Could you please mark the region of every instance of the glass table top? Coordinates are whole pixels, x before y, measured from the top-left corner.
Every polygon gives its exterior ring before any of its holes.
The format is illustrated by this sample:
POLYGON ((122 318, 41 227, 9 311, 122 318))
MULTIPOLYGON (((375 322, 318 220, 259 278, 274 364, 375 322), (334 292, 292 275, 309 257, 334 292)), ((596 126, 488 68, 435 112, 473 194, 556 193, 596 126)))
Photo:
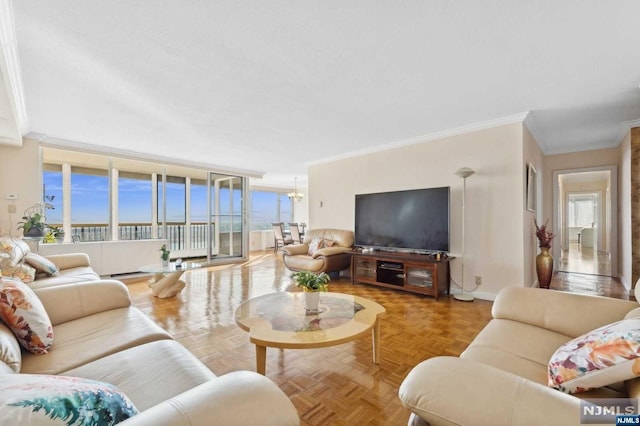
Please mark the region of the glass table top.
POLYGON ((320 293, 319 313, 308 312, 304 307, 304 292, 278 292, 255 297, 239 305, 235 313, 236 323, 242 328, 250 332, 251 342, 264 342, 267 346, 292 347, 314 345, 321 346, 325 343, 350 340, 354 337, 371 329, 379 316, 386 312, 382 306, 372 301, 356 296, 339 293, 325 292, 320 293))
POLYGON ((206 264, 195 262, 187 262, 183 261, 180 266, 181 267, 176 267, 175 262, 170 262, 168 266, 164 266, 160 263, 148 265, 145 265, 139 268, 139 271, 149 273, 166 273, 183 272, 189 270, 201 268, 207 266, 206 264))

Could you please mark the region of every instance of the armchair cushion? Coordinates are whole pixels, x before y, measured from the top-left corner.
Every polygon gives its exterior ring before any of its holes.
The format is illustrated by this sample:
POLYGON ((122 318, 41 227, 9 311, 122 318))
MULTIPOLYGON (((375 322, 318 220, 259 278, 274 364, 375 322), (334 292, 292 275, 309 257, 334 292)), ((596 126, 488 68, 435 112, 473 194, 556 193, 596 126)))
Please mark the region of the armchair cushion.
POLYGON ((330 256, 338 254, 346 253, 350 253, 352 250, 351 248, 343 247, 332 247, 328 247, 322 248, 316 251, 312 256, 314 259, 319 257, 322 256, 330 256))
POLYGON ((114 386, 106 383, 73 377, 23 374, 8 374, 0 378, 0 418, 11 419, 12 424, 27 425, 116 424, 135 415, 139 412, 126 395, 114 386))
POLYGON ((572 340, 559 347, 553 355, 549 364, 549 386, 567 393, 575 393, 613 384, 640 375, 640 317, 621 321, 601 327, 593 331, 572 340))

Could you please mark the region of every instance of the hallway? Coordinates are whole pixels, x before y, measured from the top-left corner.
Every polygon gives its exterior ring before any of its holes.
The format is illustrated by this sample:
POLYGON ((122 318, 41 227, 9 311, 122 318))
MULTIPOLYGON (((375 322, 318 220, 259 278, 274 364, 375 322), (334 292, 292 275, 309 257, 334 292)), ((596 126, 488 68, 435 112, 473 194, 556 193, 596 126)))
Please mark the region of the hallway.
POLYGON ((578 273, 611 276, 611 261, 609 256, 606 252, 596 250, 592 247, 582 247, 576 242, 570 242, 569 246, 569 250, 564 250, 561 257, 557 270, 564 272, 573 272, 578 273))

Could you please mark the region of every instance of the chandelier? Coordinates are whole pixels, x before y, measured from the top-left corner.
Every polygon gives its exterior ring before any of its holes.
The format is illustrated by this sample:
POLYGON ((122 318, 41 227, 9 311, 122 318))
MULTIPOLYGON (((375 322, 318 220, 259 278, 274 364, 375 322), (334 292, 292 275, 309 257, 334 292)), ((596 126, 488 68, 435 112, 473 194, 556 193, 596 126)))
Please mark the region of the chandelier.
POLYGON ((294 180, 294 188, 293 192, 288 193, 287 195, 289 199, 296 201, 300 201, 303 199, 304 195, 303 193, 297 191, 297 177, 295 177, 294 180))

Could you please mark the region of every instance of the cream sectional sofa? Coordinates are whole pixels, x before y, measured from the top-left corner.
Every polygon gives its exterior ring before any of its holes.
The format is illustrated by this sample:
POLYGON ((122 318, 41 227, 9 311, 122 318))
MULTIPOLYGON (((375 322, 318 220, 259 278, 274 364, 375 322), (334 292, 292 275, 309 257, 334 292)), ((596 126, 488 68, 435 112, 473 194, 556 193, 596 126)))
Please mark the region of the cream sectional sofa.
MULTIPOLYGON (((568 394, 547 386, 548 365, 553 354, 564 343, 600 327, 625 319, 640 317, 640 309, 637 302, 532 288, 512 287, 501 290, 492 307, 493 318, 459 357, 437 357, 426 360, 413 368, 400 386, 399 395, 404 405, 412 411, 409 425, 489 425, 493 426, 520 425, 580 425, 580 402, 587 398, 640 398, 640 378, 631 378, 626 381, 575 394, 568 394)), ((640 298, 640 282, 636 287, 636 298, 640 298)))
MULTIPOLYGON (((0 384, 2 375, 30 373, 70 376, 102 381, 115 385, 128 396, 140 412, 122 423, 128 425, 250 425, 299 425, 297 411, 287 397, 275 384, 265 377, 252 372, 234 372, 218 377, 167 333, 132 305, 128 290, 124 284, 115 280, 99 280, 90 282, 56 285, 34 290, 43 304, 53 324, 54 340, 49 352, 43 355, 35 355, 23 350, 19 360, 12 359, 9 363, 0 361, 0 384)), ((10 352, 17 342, 12 333, 0 323, 0 357, 10 352)))
POLYGON ((32 253, 31 247, 24 239, 4 235, 0 240, 0 275, 12 277, 19 279, 29 284, 32 289, 37 289, 64 284, 89 281, 101 279, 91 266, 89 256, 84 253, 75 253, 52 255, 45 257, 57 267, 58 271, 52 275, 50 270, 45 264, 35 268, 35 264, 41 264, 42 257, 37 254, 32 253), (37 259, 29 259, 32 255, 37 259))

